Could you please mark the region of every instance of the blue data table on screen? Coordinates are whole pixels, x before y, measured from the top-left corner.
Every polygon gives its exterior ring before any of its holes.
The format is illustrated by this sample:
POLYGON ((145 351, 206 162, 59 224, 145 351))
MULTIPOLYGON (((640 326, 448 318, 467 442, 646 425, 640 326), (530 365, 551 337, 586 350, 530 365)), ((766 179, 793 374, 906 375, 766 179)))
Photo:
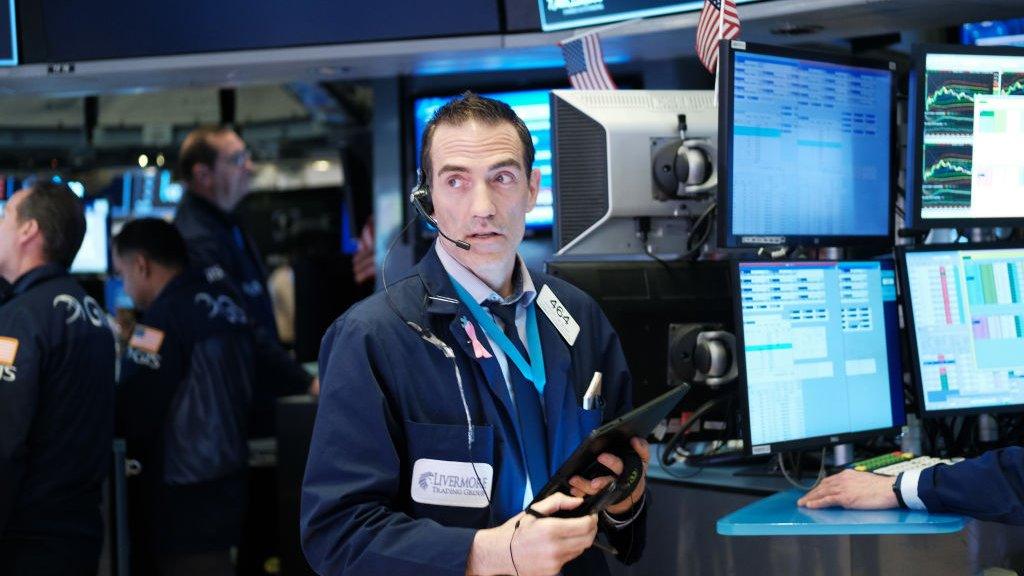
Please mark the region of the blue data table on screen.
POLYGON ((762 499, 718 520, 716 527, 718 534, 729 536, 792 536, 934 534, 959 532, 965 525, 965 517, 949 514, 930 514, 925 512, 902 510, 846 510, 835 508, 813 510, 796 506, 796 501, 806 493, 794 488, 762 499))

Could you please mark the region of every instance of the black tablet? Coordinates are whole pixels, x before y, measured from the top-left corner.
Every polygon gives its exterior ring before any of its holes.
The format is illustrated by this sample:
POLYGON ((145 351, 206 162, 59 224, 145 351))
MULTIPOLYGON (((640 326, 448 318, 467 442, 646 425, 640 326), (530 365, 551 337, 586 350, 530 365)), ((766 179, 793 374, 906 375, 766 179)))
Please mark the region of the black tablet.
POLYGON ((607 474, 607 470, 597 462, 597 457, 604 452, 614 453, 632 449, 629 443, 632 437, 646 438, 657 425, 674 408, 690 389, 689 384, 683 383, 649 402, 595 429, 577 448, 555 473, 541 491, 537 492, 533 502, 540 501, 556 492, 569 490, 569 479, 576 475, 587 477, 595 477, 601 474, 588 474, 588 471, 600 470, 607 474))

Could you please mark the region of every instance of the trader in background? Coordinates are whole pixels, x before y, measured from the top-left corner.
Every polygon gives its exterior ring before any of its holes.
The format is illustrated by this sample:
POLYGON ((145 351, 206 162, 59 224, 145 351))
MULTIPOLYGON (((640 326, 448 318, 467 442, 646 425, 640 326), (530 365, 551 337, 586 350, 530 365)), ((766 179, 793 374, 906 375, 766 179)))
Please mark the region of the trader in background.
POLYGON ((0 574, 7 576, 95 576, 103 538, 100 510, 101 488, 110 467, 114 418, 114 335, 101 306, 67 273, 81 244, 86 226, 81 201, 64 185, 42 182, 13 194, 0 218, 0 275, 12 285, 0 304, 0 574))
POLYGON ((318 391, 318 382, 310 375, 281 347, 269 291, 266 283, 267 275, 255 243, 231 213, 248 194, 253 165, 244 141, 230 127, 214 128, 197 128, 184 139, 179 154, 179 171, 187 186, 187 191, 177 211, 174 221, 185 240, 192 265, 205 270, 208 278, 215 280, 225 276, 242 295, 242 305, 256 326, 257 350, 257 378, 254 389, 254 428, 257 436, 270 434, 272 430, 272 400, 278 396, 318 391))
POLYGON ((143 314, 128 343, 117 390, 117 432, 127 440, 128 456, 142 463, 141 473, 128 481, 133 573, 169 575, 233 575, 229 549, 239 543, 246 501, 247 415, 251 400, 254 337, 246 314, 225 282, 210 282, 201 270, 189 269, 185 243, 174 226, 160 219, 142 219, 127 223, 113 240, 113 267, 123 278, 126 292, 143 314))

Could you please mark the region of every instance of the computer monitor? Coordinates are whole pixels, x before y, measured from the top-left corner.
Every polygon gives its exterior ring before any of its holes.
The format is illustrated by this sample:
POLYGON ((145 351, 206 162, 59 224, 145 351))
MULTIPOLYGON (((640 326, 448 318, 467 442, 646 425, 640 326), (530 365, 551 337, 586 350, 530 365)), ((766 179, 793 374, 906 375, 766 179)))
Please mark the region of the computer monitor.
MULTIPOLYGON (((541 175, 540 189, 535 207, 526 216, 526 225, 528 229, 550 229, 553 219, 552 188, 551 122, 548 101, 549 90, 532 90, 486 93, 480 95, 504 102, 509 105, 524 122, 532 135, 535 151, 534 168, 540 171, 541 175)), ((421 150, 422 136, 427 124, 437 109, 456 97, 456 94, 446 96, 422 97, 414 99, 415 139, 415 161, 418 167, 421 150)))
MULTIPOLYGON (((595 0, 537 0, 539 4, 542 31, 547 31, 580 28, 613 22, 658 16, 684 12, 699 12, 704 4, 704 0, 617 0, 613 1, 595 0)), ((743 4, 755 0, 734 0, 735 5, 743 4)))
POLYGON ((718 215, 719 243, 726 247, 754 247, 766 245, 817 245, 834 246, 891 242, 893 231, 893 195, 897 170, 894 163, 895 119, 895 63, 733 41, 722 43, 720 58, 719 175, 718 215))
POLYGON ((736 291, 734 295, 741 397, 744 409, 744 438, 748 453, 759 455, 846 442, 891 431, 905 423, 896 298, 896 281, 891 259, 870 261, 815 261, 737 262, 734 266, 736 291))
POLYGON ((556 256, 613 257, 635 257, 650 259, 638 234, 643 221, 649 230, 646 242, 654 253, 669 257, 685 252, 684 245, 690 230, 689 223, 703 212, 714 197, 716 182, 716 146, 717 115, 713 91, 623 90, 609 91, 557 90, 551 91, 552 137, 554 144, 555 240, 556 256), (680 135, 685 124, 685 141, 680 135))
POLYGON ((919 229, 954 227, 1024 226, 1024 157, 1020 152, 1024 144, 1024 48, 923 45, 914 47, 914 77, 910 81, 909 115, 913 124, 908 131, 911 137, 907 147, 908 220, 911 227, 919 229))
POLYGON ((108 246, 109 234, 109 201, 104 198, 96 198, 86 202, 85 207, 86 231, 82 244, 72 264, 70 271, 76 274, 107 274, 109 267, 109 250, 108 246))
POLYGON ((1007 411, 1024 409, 1024 292, 1024 244, 1010 245, 928 245, 898 250, 913 375, 921 413, 926 416, 936 416, 1007 411))

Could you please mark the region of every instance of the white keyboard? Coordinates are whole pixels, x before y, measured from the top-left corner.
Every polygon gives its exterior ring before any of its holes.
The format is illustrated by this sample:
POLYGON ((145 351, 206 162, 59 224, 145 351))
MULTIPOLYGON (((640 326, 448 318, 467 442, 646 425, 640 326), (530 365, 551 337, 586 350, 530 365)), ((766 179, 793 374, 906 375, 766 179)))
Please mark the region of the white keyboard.
POLYGON ((882 467, 872 471, 873 473, 881 475, 894 477, 903 472, 914 470, 920 470, 941 464, 954 464, 963 460, 961 457, 946 459, 927 456, 920 456, 912 459, 882 467))

